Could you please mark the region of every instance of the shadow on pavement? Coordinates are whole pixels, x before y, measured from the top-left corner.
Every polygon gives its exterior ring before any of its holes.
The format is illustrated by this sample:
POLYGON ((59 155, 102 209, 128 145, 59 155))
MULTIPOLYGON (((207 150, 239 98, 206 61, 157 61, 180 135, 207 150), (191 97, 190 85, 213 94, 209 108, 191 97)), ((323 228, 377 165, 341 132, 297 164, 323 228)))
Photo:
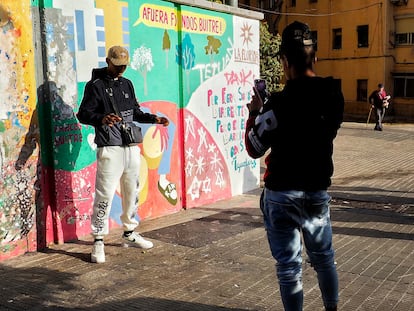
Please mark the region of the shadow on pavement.
POLYGON ((414 194, 410 192, 405 191, 391 190, 387 190, 378 188, 364 187, 350 187, 332 186, 328 191, 331 196, 335 198, 350 199, 350 200, 361 201, 375 202, 395 204, 413 204, 414 200, 414 194), (401 194, 411 194, 411 197, 402 197, 401 194), (383 195, 380 194, 383 193, 383 195))
POLYGON ((414 240, 414 233, 386 231, 378 229, 378 223, 382 223, 402 225, 412 225, 414 222, 414 217, 399 214, 395 212, 378 210, 365 209, 345 208, 338 207, 331 210, 331 217, 334 222, 342 222, 354 224, 359 223, 372 223, 373 227, 363 226, 362 225, 350 227, 337 226, 333 225, 333 230, 334 234, 339 234, 357 236, 362 236, 375 238, 388 239, 408 240, 410 241, 414 240))
MULTIPOLYGON (((257 228, 263 227, 261 212, 258 208, 233 208, 230 210, 217 210, 214 214, 182 223, 147 232, 146 237, 160 240, 164 242, 171 243, 194 248, 204 247, 204 246, 223 239, 231 237, 237 234, 257 228)), ((216 209, 207 209, 213 211, 216 209)))
POLYGON ((379 223, 401 224, 406 225, 412 225, 414 222, 414 216, 400 214, 393 211, 376 210, 360 208, 356 208, 352 207, 336 207, 332 209, 331 214, 332 218, 336 221, 358 223, 364 222, 379 223))
POLYGON ((244 311, 248 309, 232 308, 222 307, 196 303, 170 300, 166 299, 156 298, 142 297, 144 298, 138 298, 121 301, 102 304, 92 308, 85 309, 85 311, 117 310, 121 310, 128 306, 128 310, 132 310, 147 311, 151 310, 186 311, 244 311))
POLYGON ((356 236, 361 236, 375 238, 389 239, 404 240, 412 241, 414 239, 414 235, 409 233, 389 232, 383 231, 375 229, 365 228, 361 228, 337 227, 333 226, 333 233, 336 234, 356 236))
POLYGON ((0 265, 0 272, 2 276, 0 280, 1 291, 0 296, 0 310, 4 311, 19 310, 29 310, 33 311, 44 310, 62 311, 67 310, 92 311, 113 310, 137 310, 200 311, 244 311, 244 309, 222 307, 197 303, 170 300, 166 299, 146 297, 142 297, 127 299, 123 299, 119 296, 119 300, 97 303, 93 302, 103 300, 108 296, 105 290, 95 289, 91 294, 91 289, 83 289, 76 291, 77 274, 65 273, 40 267, 32 268, 13 268, 0 265), (62 299, 62 294, 67 298, 67 292, 72 292, 70 301, 62 299), (93 306, 85 306, 86 301, 90 302, 93 306), (76 305, 84 304, 80 307, 76 305))
MULTIPOLYGON (((1 276, 0 281, 1 290, 0 297, 0 310, 48 310, 47 305, 56 306, 60 305, 62 301, 59 297, 59 293, 76 289, 76 287, 73 283, 74 274, 55 271, 39 267, 23 268, 13 268, 0 265, 0 272, 1 276)), ((57 311, 57 309, 50 308, 57 311)))
MULTIPOLYGON (((68 256, 79 259, 84 262, 90 263, 90 253, 88 248, 88 252, 76 252, 68 250, 48 247, 38 252, 40 253, 51 254, 60 254, 66 256, 68 256)), ((76 240, 71 242, 66 242, 65 245, 69 247, 72 245, 90 245, 90 248, 92 248, 93 242, 91 241, 76 240)), ((123 248, 121 244, 122 243, 105 243, 105 246, 116 247, 118 247, 123 248)))

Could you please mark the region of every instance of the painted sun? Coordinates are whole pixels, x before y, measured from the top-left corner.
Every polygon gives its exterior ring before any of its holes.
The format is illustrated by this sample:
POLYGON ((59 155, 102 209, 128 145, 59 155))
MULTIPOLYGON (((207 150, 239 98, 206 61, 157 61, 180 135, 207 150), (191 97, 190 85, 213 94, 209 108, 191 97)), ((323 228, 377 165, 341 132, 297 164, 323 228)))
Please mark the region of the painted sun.
POLYGON ((252 38, 253 34, 251 31, 251 27, 253 26, 246 24, 248 23, 244 23, 242 28, 241 29, 241 33, 240 37, 244 38, 243 39, 243 45, 248 45, 250 41, 251 44, 252 42, 252 38))

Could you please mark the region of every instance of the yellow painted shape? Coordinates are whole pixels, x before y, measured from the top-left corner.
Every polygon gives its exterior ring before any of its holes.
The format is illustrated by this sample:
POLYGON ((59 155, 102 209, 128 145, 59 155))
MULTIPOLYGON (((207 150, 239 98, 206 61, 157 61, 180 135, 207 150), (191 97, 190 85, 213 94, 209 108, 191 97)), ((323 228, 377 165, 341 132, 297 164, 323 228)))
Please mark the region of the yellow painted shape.
POLYGON ((25 127, 29 127, 31 117, 32 113, 35 108, 37 99, 36 98, 35 71, 32 30, 32 24, 30 6, 30 2, 28 1, 3 0, 0 6, 0 23, 3 25, 10 21, 12 22, 14 28, 13 33, 16 44, 14 47, 12 57, 16 59, 16 66, 15 70, 16 74, 16 82, 17 94, 19 94, 22 105, 27 105, 28 113, 20 113, 19 117, 21 124, 25 127))

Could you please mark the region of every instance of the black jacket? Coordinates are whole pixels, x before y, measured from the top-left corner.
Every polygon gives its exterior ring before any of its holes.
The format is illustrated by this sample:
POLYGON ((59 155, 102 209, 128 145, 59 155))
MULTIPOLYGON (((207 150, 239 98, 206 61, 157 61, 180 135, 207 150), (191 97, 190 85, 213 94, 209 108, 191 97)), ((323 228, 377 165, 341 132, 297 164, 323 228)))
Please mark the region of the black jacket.
POLYGON ((369 102, 375 106, 375 108, 383 108, 383 100, 380 96, 380 94, 378 90, 376 90, 372 92, 369 97, 369 102))
POLYGON ((123 77, 114 79, 107 75, 107 68, 92 69, 92 79, 86 84, 84 94, 77 116, 81 123, 91 125, 95 127, 95 142, 98 147, 107 146, 120 146, 124 145, 122 139, 120 122, 111 127, 101 123, 104 116, 110 113, 115 113, 111 103, 109 95, 107 93, 107 88, 112 88, 113 91, 114 101, 117 106, 123 121, 137 121, 143 123, 156 123, 156 114, 145 113, 141 110, 136 98, 133 86, 131 81, 123 77))
POLYGON ((330 185, 333 172, 333 142, 343 118, 344 99, 340 88, 332 78, 310 77, 305 77, 288 81, 283 91, 272 94, 260 113, 256 112, 251 112, 246 125, 246 135, 245 139, 247 151, 254 159, 263 156, 270 147, 271 151, 266 160, 267 168, 264 176, 265 186, 274 191, 294 190, 309 191, 326 190, 330 185))

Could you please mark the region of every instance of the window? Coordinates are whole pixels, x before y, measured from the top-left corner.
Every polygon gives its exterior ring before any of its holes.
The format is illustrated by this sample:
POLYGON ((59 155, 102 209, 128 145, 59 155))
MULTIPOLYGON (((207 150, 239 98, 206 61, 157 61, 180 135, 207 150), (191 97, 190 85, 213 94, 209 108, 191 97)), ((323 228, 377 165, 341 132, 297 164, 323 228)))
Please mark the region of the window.
POLYGON ((264 9, 265 9, 265 1, 263 0, 259 0, 259 8, 264 9))
POLYGON ((398 45, 413 45, 414 43, 414 33, 397 33, 395 36, 395 44, 398 45))
POLYGON ((337 78, 333 79, 333 81, 336 89, 337 88, 338 88, 342 90, 342 80, 340 79, 336 79, 337 78))
POLYGON ((357 81, 357 101, 362 101, 366 102, 368 97, 367 95, 368 91, 367 90, 368 80, 366 79, 360 79, 358 80, 357 81))
POLYGON ((408 15, 401 15, 395 16, 395 45, 414 45, 414 34, 413 29, 414 21, 414 17, 411 13, 411 15, 406 14, 408 15))
POLYGON ((313 39, 314 43, 314 51, 317 51, 317 31, 311 31, 311 35, 313 39))
POLYGON ((414 79, 406 79, 406 91, 405 93, 406 97, 410 97, 414 98, 414 79))
POLYGON ((335 28, 337 29, 333 29, 333 38, 332 49, 341 49, 342 47, 342 29, 340 28, 335 28))
POLYGON ((414 98, 414 74, 411 76, 398 76, 394 77, 394 97, 405 97, 414 98))
POLYGON ((357 27, 358 44, 358 48, 367 47, 368 47, 368 25, 362 25, 357 27))

